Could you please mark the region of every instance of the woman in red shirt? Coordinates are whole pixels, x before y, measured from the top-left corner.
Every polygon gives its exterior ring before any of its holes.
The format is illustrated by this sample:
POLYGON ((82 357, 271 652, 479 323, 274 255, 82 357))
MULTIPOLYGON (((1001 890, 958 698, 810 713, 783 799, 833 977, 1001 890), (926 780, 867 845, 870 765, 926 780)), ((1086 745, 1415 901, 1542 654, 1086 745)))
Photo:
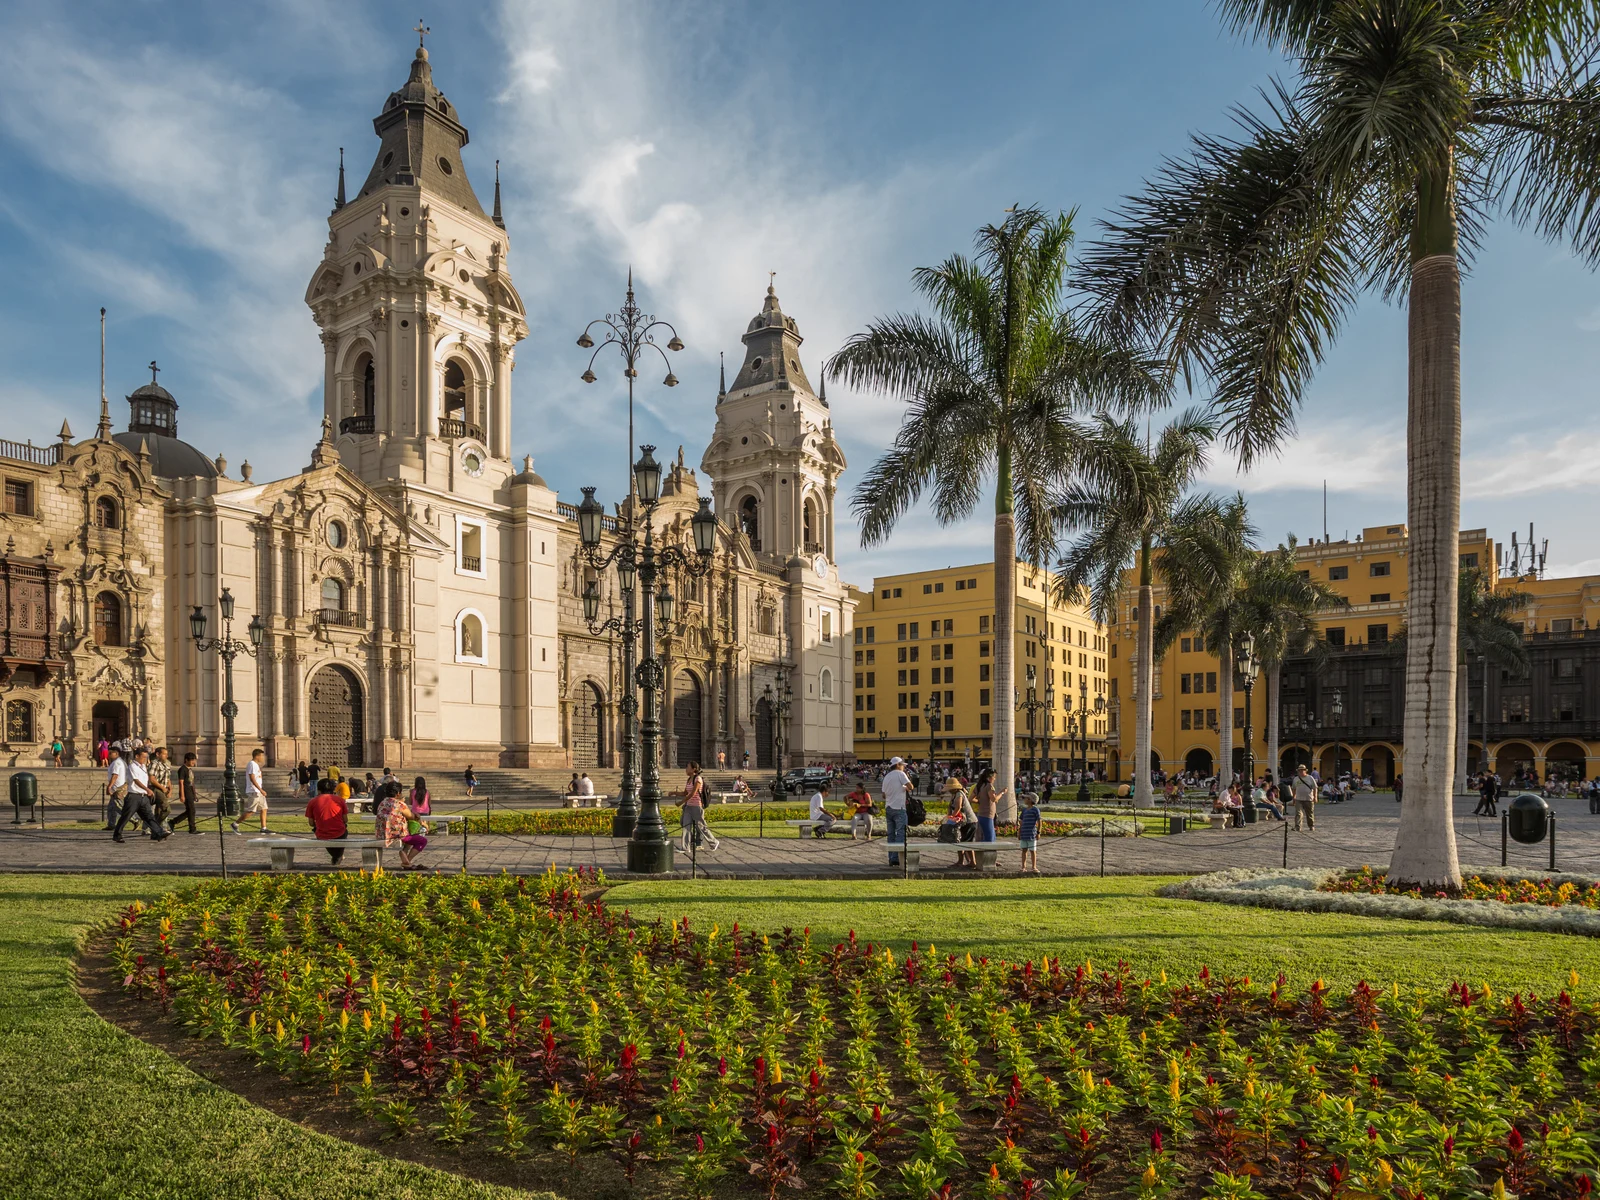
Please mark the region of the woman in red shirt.
MULTIPOLYGON (((331 780, 324 779, 317 782, 317 792, 308 803, 304 813, 318 840, 329 841, 344 840, 348 833, 346 804, 335 792, 336 784, 331 780)), ((332 865, 340 865, 345 848, 329 846, 328 851, 332 865)))

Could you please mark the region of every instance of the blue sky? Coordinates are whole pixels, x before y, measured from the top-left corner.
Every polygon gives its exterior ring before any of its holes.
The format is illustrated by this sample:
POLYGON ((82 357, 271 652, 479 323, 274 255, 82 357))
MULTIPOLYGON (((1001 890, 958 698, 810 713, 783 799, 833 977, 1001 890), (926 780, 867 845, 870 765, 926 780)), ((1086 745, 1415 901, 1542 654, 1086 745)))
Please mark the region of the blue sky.
MULTIPOLYGON (((786 310, 799 321, 809 370, 875 315, 915 305, 910 272, 969 246, 973 230, 1016 201, 1078 210, 1081 234, 1194 131, 1219 132, 1280 66, 1267 51, 1226 38, 1201 0, 972 5, 894 2, 740 6, 505 0, 426 14, 436 79, 472 131, 464 160, 485 203, 501 159, 513 271, 531 315, 514 378, 515 444, 569 500, 583 482, 620 492, 622 381, 616 370, 585 388, 575 336, 589 318, 616 308, 630 262, 644 306, 674 321, 688 344, 673 392, 645 383, 640 436, 697 461, 712 427, 718 350, 734 360, 772 269, 786 310)), ((305 465, 320 415, 321 352, 303 294, 324 242, 340 145, 359 181, 376 146, 370 120, 408 71, 417 5, 71 3, 6 5, 0 65, 9 83, 0 115, 0 247, 12 281, 0 294, 0 437, 51 441, 64 417, 82 437, 96 422, 98 307, 109 308, 108 386, 118 427, 152 357, 179 401, 182 436, 268 479, 305 465)), ((1562 250, 1499 225, 1464 288, 1464 522, 1504 537, 1534 521, 1556 571, 1600 571, 1600 540, 1587 499, 1598 425, 1592 390, 1600 351, 1600 283, 1562 250)), ((1246 491, 1265 540, 1321 534, 1324 478, 1333 535, 1404 518, 1404 313, 1373 298, 1365 303, 1311 389, 1297 439, 1246 478, 1219 461, 1209 482, 1246 491)), ((842 516, 841 558, 847 579, 989 557, 985 512, 951 531, 914 512, 886 547, 863 553, 842 516)), ((838 388, 829 395, 854 482, 892 437, 898 415, 891 403, 838 388)))

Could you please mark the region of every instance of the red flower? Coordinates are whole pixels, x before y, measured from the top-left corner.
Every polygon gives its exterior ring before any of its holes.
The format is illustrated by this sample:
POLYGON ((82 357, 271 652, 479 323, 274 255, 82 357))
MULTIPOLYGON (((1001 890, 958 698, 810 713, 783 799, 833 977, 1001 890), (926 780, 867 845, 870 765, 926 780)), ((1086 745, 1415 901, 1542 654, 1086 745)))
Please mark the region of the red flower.
POLYGON ((1523 1139, 1519 1131, 1513 1126, 1507 1137, 1507 1143, 1510 1149, 1514 1153, 1520 1153, 1524 1147, 1523 1139))
POLYGON ((1152 1150, 1157 1153, 1161 1153, 1163 1149, 1163 1141, 1161 1132, 1158 1127, 1152 1134, 1149 1143, 1152 1150))

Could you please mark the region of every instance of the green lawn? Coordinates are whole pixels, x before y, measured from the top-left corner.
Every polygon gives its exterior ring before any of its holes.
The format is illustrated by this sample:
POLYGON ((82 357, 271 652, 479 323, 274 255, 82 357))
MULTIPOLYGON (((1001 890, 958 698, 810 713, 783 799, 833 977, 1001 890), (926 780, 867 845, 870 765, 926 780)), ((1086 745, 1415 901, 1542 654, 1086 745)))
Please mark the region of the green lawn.
MULTIPOLYGON (((0 1197, 211 1198, 381 1197, 385 1199, 527 1196, 400 1163, 304 1129, 213 1087, 167 1056, 99 1020, 72 990, 72 955, 85 931, 128 902, 188 883, 171 877, 0 876, 0 1095, 6 1098, 6 1118, 0 1121, 0 1197)), ((1280 968, 1303 982, 1315 975, 1342 989, 1358 979, 1440 984, 1456 978, 1548 993, 1564 983, 1569 970, 1600 981, 1600 940, 1320 914, 1291 914, 1159 899, 1160 880, 1075 878, 1039 880, 632 883, 614 889, 609 902, 644 918, 690 915, 701 930, 738 921, 747 930, 810 926, 818 939, 841 940, 852 927, 861 939, 901 947, 916 939, 954 952, 1008 956, 1058 954, 1068 961, 1129 959, 1141 973, 1219 971, 1270 979, 1280 968)))
POLYGON ((1358 981, 1444 984, 1455 980, 1549 993, 1565 985, 1571 969, 1589 981, 1600 981, 1600 939, 1329 914, 1304 914, 1164 899, 1154 893, 1169 880, 1148 877, 1074 878, 1038 880, 905 881, 706 881, 695 883, 627 883, 612 890, 607 902, 646 919, 690 916, 694 928, 729 927, 736 919, 744 929, 812 928, 814 938, 833 943, 855 929, 859 939, 904 949, 915 939, 956 953, 1017 958, 1043 954, 1108 966, 1124 958, 1141 974, 1193 974, 1201 968, 1270 980, 1281 970, 1303 983, 1319 976, 1338 989, 1358 981))
POLYGON ((0 1196, 47 1200, 99 1197, 114 1200, 235 1200, 348 1197, 507 1200, 533 1194, 478 1184, 374 1154, 278 1118, 204 1081, 159 1051, 107 1024, 89 1010, 72 989, 72 955, 84 931, 133 899, 187 884, 172 877, 0 876, 0 1096, 5 1096, 5 1117, 0 1122, 0 1196))

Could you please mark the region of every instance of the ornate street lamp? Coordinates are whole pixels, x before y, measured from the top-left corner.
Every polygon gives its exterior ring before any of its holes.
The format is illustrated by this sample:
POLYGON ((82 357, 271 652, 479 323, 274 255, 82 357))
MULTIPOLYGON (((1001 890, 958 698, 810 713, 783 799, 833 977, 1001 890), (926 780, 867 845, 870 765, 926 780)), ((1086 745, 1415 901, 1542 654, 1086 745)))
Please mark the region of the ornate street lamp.
POLYGON ((924 706, 924 713, 929 729, 929 751, 926 793, 931 797, 935 792, 935 764, 936 740, 935 735, 938 730, 942 713, 938 691, 930 693, 930 698, 924 706))
POLYGON ((1252 709, 1253 687, 1261 666, 1255 654, 1255 645, 1253 636, 1247 633, 1240 638, 1236 652, 1236 665, 1243 680, 1246 699, 1244 719, 1244 740, 1243 757, 1245 784, 1243 800, 1243 813, 1246 823, 1254 823, 1258 817, 1253 798, 1254 782, 1253 767, 1253 714, 1252 709))
POLYGON ((1344 709, 1342 701, 1342 692, 1338 689, 1334 689, 1329 711, 1330 723, 1335 728, 1335 756, 1333 764, 1334 783, 1337 789, 1340 766, 1341 739, 1344 717, 1344 709))
POLYGON ((224 586, 218 602, 222 624, 222 636, 206 641, 207 620, 203 607, 193 605, 190 617, 191 632, 198 654, 215 649, 224 665, 224 702, 220 708, 225 722, 224 743, 225 754, 223 791, 219 799, 219 810, 232 820, 240 815, 240 802, 237 789, 235 720, 239 710, 234 698, 233 662, 240 653, 255 656, 264 638, 265 624, 259 614, 255 615, 247 626, 249 642, 232 639, 231 631, 235 602, 229 589, 224 586))
MULTIPOLYGON (((635 505, 637 474, 631 459, 634 445, 634 386, 640 359, 653 350, 669 368, 662 384, 672 388, 678 381, 656 336, 660 332, 671 333, 665 349, 676 352, 685 347, 672 325, 640 310, 635 300, 630 267, 625 302, 619 312, 591 321, 577 340, 578 347, 593 351, 581 379, 588 384, 597 381, 593 366, 604 349, 615 346, 623 358, 628 389, 628 453, 629 497, 618 532, 619 542, 635 543, 637 532, 635 505), (597 346, 593 333, 604 334, 597 346)), ((634 690, 637 673, 637 642, 641 628, 635 603, 635 555, 617 561, 623 602, 621 615, 595 627, 589 600, 585 600, 586 617, 593 633, 614 632, 623 644, 623 694, 617 706, 621 716, 623 772, 618 806, 613 816, 612 837, 630 837, 637 819, 638 700, 634 690)), ((584 546, 593 549, 599 546, 605 507, 593 500, 593 489, 585 489, 585 503, 579 506, 580 538, 584 546)), ((659 494, 660 469, 655 465, 655 483, 659 494)), ((592 607, 598 615, 598 593, 592 607)))
MULTIPOLYGON (((781 804, 784 800, 784 786, 783 782, 784 762, 783 751, 786 722, 793 703, 793 692, 789 681, 787 665, 781 665, 776 690, 770 682, 764 686, 762 696, 767 702, 772 715, 774 747, 774 776, 770 789, 774 804, 781 804)), ((764 837, 764 806, 760 815, 761 830, 760 835, 764 837)), ((752 725, 755 724, 757 712, 753 707, 751 717, 752 725)), ((880 733, 880 741, 886 738, 886 733, 880 733)))
MULTIPOLYGON (((636 581, 642 593, 638 598, 642 613, 636 628, 632 603, 621 619, 614 618, 592 630, 616 629, 626 640, 636 631, 643 649, 634 677, 643 694, 641 737, 642 780, 636 814, 629 828, 628 870, 639 873, 667 873, 673 869, 673 847, 660 812, 661 793, 658 748, 660 736, 659 709, 665 669, 655 650, 655 624, 670 625, 675 615, 675 598, 660 577, 665 570, 677 569, 697 578, 710 572, 718 527, 708 499, 702 497, 691 523, 694 545, 693 553, 678 545, 655 546, 652 518, 660 497, 661 470, 648 444, 633 467, 634 490, 641 505, 642 547, 630 537, 617 543, 607 555, 599 547, 600 521, 584 518, 586 504, 591 518, 598 505, 593 498, 594 488, 584 488, 585 503, 579 507, 579 529, 583 559, 601 573, 615 562, 620 582, 636 581)), ((598 613, 597 589, 585 588, 585 614, 598 613)), ((622 813, 620 809, 612 829, 615 837, 622 813)), ((623 703, 632 700, 631 688, 623 703)))
POLYGON ((1030 772, 1037 772, 1038 768, 1036 753, 1037 730, 1036 725, 1038 712, 1048 710, 1053 690, 1047 687, 1045 700, 1038 699, 1036 684, 1036 668, 1030 663, 1026 669, 1027 687, 1017 706, 1025 712, 1028 732, 1028 762, 1030 772))

